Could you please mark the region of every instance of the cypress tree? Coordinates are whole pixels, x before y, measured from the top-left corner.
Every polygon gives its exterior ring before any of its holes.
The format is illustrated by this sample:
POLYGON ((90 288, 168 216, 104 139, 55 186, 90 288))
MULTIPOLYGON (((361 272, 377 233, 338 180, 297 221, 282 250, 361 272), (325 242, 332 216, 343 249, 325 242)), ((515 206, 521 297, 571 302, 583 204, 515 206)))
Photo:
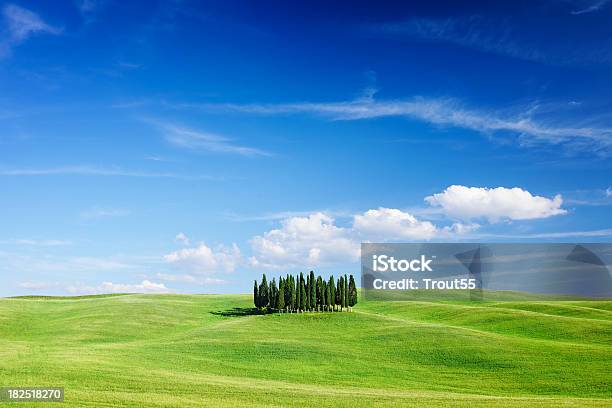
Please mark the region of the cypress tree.
POLYGON ((301 308, 302 302, 302 293, 300 289, 301 287, 301 275, 296 277, 296 299, 295 310, 299 312, 301 308))
POLYGON ((344 287, 343 288, 343 303, 344 307, 348 308, 348 281, 346 273, 344 276, 343 283, 344 287))
POLYGON ((330 311, 331 307, 331 285, 330 283, 326 283, 325 286, 325 309, 328 311, 330 311))
POLYGON ((355 283, 355 281, 353 275, 350 275, 349 281, 348 292, 348 305, 351 309, 352 311, 352 307, 357 304, 357 289, 355 283))
POLYGON ((254 287, 253 294, 254 304, 256 308, 259 308, 259 302, 260 302, 258 294, 258 289, 257 280, 255 280, 254 283, 254 287))
POLYGON ((300 273, 300 307, 301 311, 305 311, 306 309, 306 301, 307 295, 306 291, 305 280, 303 274, 304 273, 300 273))
POLYGON ((311 269, 309 276, 310 283, 309 294, 309 298, 310 309, 315 311, 317 303, 316 294, 316 281, 315 276, 313 271, 311 269))
POLYGON ((297 295, 296 284, 295 279, 293 275, 290 275, 290 286, 289 284, 291 294, 291 298, 290 307, 293 312, 297 309, 297 295))
POLYGON ((331 275, 328 284, 330 293, 329 304, 333 312, 334 309, 335 311, 335 283, 333 275, 331 275))
POLYGON ((262 281, 259 288, 260 308, 262 309, 266 307, 267 307, 269 300, 269 290, 267 282, 266 276, 267 275, 263 274, 262 281))
POLYGON ((342 281, 342 277, 340 277, 337 282, 335 297, 335 302, 336 306, 340 308, 340 312, 342 309, 341 307, 342 303, 342 290, 343 286, 342 281))
POLYGON ((306 275, 305 282, 305 291, 306 295, 305 300, 305 311, 309 311, 311 308, 310 288, 312 287, 311 281, 309 275, 306 275))
POLYGON ((327 311, 327 292, 328 294, 327 284, 326 280, 322 278, 322 306, 325 311, 327 311))
POLYGON ((316 310, 318 311, 322 311, 323 309, 323 305, 324 301, 323 300, 324 296, 323 289, 323 282, 321 276, 318 276, 316 280, 316 310))
POLYGON ((291 293, 290 286, 291 282, 289 278, 289 277, 288 273, 285 279, 284 291, 285 299, 284 303, 287 310, 288 311, 289 311, 291 306, 291 293))
POLYGON ((275 279, 274 277, 270 285, 269 292, 269 306, 272 310, 276 309, 276 303, 278 295, 278 291, 275 279))
POLYGON ((279 279, 279 287, 277 300, 276 304, 276 308, 280 311, 283 311, 285 308, 285 281, 282 277, 280 278, 279 279))

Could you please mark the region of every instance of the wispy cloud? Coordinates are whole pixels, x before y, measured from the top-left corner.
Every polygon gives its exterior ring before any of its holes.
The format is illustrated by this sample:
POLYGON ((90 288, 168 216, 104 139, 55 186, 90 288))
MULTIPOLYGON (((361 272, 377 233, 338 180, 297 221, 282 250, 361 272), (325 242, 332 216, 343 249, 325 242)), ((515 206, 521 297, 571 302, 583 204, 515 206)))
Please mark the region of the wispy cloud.
POLYGON ((96 219, 105 218, 124 217, 129 215, 130 211, 123 209, 102 208, 98 207, 95 207, 88 210, 84 211, 79 214, 80 218, 87 220, 91 220, 96 219))
POLYGON ((598 11, 603 8, 603 7, 609 3, 609 0, 599 0, 597 1, 590 1, 586 3, 587 4, 582 3, 582 8, 575 10, 572 11, 571 14, 576 15, 578 15, 590 13, 598 11))
POLYGON ((512 234, 484 233, 480 233, 469 236, 470 239, 497 238, 498 239, 545 239, 568 238, 577 238, 600 237, 608 237, 612 236, 612 229, 601 229, 597 230, 585 230, 573 231, 547 232, 527 234, 514 233, 512 234))
MULTIPOLYGON (((556 42, 552 40, 544 44, 536 42, 535 36, 524 35, 523 30, 519 30, 504 20, 489 18, 474 15, 470 16, 439 18, 431 18, 417 17, 402 21, 370 25, 363 27, 366 33, 373 36, 394 39, 404 39, 434 43, 445 43, 493 54, 501 55, 512 58, 552 65, 578 65, 582 66, 597 63, 612 63, 612 53, 606 51, 610 44, 602 39, 593 39, 599 44, 593 45, 585 42, 573 44, 561 38, 556 42)), ((597 10, 610 0, 603 0, 587 8, 574 13, 579 14, 597 10)))
POLYGON ((97 294, 120 293, 168 293, 173 292, 162 283, 158 283, 147 280, 143 280, 141 283, 131 284, 110 282, 110 281, 103 282, 98 285, 93 286, 80 283, 72 284, 66 286, 62 288, 72 294, 97 294))
POLYGON ((609 187, 608 189, 593 189, 571 190, 564 193, 564 202, 569 205, 582 206, 607 206, 612 205, 612 191, 609 187))
POLYGON ((245 146, 235 143, 234 139, 212 133, 192 129, 171 123, 151 122, 155 124, 163 133, 167 141, 179 147, 194 150, 200 150, 221 153, 236 154, 246 156, 270 156, 271 153, 257 148, 245 146))
POLYGON ((547 56, 537 51, 517 44, 512 36, 512 31, 506 27, 498 25, 493 31, 491 25, 478 16, 469 16, 467 17, 455 17, 439 19, 423 18, 415 18, 400 22, 379 24, 366 27, 368 31, 378 35, 410 38, 418 40, 450 43, 461 46, 504 55, 516 58, 535 61, 545 61, 547 56))
POLYGON ((338 218, 344 218, 353 216, 353 212, 347 211, 324 209, 313 209, 315 210, 293 211, 287 211, 269 212, 258 214, 247 214, 225 213, 224 216, 229 220, 238 222, 253 221, 275 221, 295 217, 303 217, 315 213, 321 213, 338 218))
POLYGON ((87 176, 133 177, 154 178, 198 179, 208 179, 212 180, 219 179, 218 177, 203 175, 188 176, 172 173, 164 173, 140 171, 126 170, 118 168, 107 168, 87 166, 67 166, 65 167, 43 168, 34 169, 30 168, 10 169, 0 170, 0 177, 19 176, 23 177, 28 176, 55 176, 64 175, 87 176))
POLYGON ((164 281, 173 282, 186 283, 200 285, 215 285, 226 284, 227 280, 216 278, 207 277, 188 274, 177 274, 157 273, 156 278, 164 281))
POLYGON ((75 3, 77 7, 82 14, 86 14, 96 12, 106 4, 106 0, 76 0, 75 3))
POLYGON ((103 282, 97 285, 90 285, 79 282, 75 283, 63 283, 57 282, 35 281, 31 280, 17 283, 17 286, 29 292, 44 293, 68 293, 72 295, 98 294, 119 293, 168 293, 172 291, 163 284, 155 282, 146 279, 141 282, 133 284, 121 283, 115 283, 108 281, 103 282))
POLYGON ((14 238, 16 239, 0 240, 0 244, 18 245, 29 246, 65 246, 70 245, 73 243, 67 240, 47 239, 36 239, 14 238))
POLYGON ((234 112, 267 115, 310 114, 333 120, 358 120, 388 117, 404 117, 429 123, 438 126, 449 126, 467 129, 489 135, 513 136, 522 146, 531 146, 541 144, 563 145, 571 152, 584 151, 607 157, 612 153, 612 127, 590 125, 585 127, 566 125, 548 115, 538 116, 538 105, 527 106, 520 110, 504 111, 486 110, 467 107, 458 100, 451 98, 433 98, 414 97, 410 99, 398 100, 379 100, 371 98, 361 98, 350 101, 314 103, 310 102, 271 104, 177 104, 179 108, 202 109, 213 112, 234 112))
POLYGON ((12 4, 7 4, 1 9, 5 27, 4 29, 5 33, 4 38, 0 43, 0 57, 4 57, 10 54, 12 48, 23 42, 33 35, 38 34, 51 34, 56 35, 61 33, 62 29, 51 25, 47 23, 37 14, 25 8, 12 4))

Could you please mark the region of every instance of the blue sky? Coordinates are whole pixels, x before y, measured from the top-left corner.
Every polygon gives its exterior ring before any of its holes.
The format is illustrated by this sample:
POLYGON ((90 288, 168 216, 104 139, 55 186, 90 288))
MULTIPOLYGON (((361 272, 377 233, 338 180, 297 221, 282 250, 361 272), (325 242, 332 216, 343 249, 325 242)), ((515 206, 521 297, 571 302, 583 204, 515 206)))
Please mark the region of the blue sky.
POLYGON ((147 292, 233 293, 249 291, 255 277, 314 269, 323 273, 358 273, 359 242, 481 241, 486 242, 611 242, 612 168, 612 75, 612 1, 433 2, 398 5, 394 2, 338 2, 146 1, 81 0, 49 2, 21 1, 0 3, 0 274, 4 278, 0 295, 147 292))

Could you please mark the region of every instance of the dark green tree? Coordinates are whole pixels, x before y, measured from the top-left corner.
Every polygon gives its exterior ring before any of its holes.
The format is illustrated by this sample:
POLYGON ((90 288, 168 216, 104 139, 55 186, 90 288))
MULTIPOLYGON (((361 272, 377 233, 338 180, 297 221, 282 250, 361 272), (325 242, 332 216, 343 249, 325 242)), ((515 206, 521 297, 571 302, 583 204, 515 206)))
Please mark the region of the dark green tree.
POLYGON ((254 283, 253 298, 255 307, 258 308, 259 308, 260 301, 258 293, 258 289, 257 280, 255 280, 254 283))
POLYGON ((278 296, 278 290, 275 279, 274 277, 270 284, 269 291, 269 305, 270 309, 274 310, 277 308, 276 303, 278 296))
POLYGON ((355 281, 353 275, 350 275, 348 289, 348 305, 352 311, 352 307, 357 304, 358 299, 357 298, 357 289, 355 283, 355 281))
POLYGON ((310 276, 307 274, 305 278, 305 291, 306 295, 305 300, 305 311, 309 311, 311 308, 310 288, 312 287, 310 276))
POLYGON ((263 274, 262 281, 259 287, 259 291, 258 291, 260 302, 259 308, 262 309, 268 306, 269 298, 269 290, 267 281, 266 276, 267 275, 263 274))
POLYGON ((285 301, 284 301, 287 311, 289 311, 291 307, 291 291, 290 286, 291 282, 289 278, 289 275, 287 274, 285 281, 284 289, 285 301))
POLYGON ((318 311, 322 311, 323 309, 324 300, 323 283, 321 276, 318 276, 316 280, 316 310, 318 311))
POLYGON ((328 284, 330 293, 329 304, 331 308, 332 311, 335 310, 335 306, 336 286, 333 275, 331 275, 328 284))
POLYGON ((315 310, 317 305, 316 290, 316 280, 315 276, 314 271, 311 270, 309 274, 310 287, 309 288, 309 298, 310 310, 315 310))
POLYGON ((299 312, 301 310, 302 300, 302 293, 300 289, 301 287, 301 281, 300 276, 296 276, 296 299, 295 310, 299 312))
POLYGON ((302 311, 306 311, 306 305, 307 299, 306 301, 307 296, 306 289, 305 280, 303 274, 304 273, 300 273, 300 277, 299 282, 300 282, 299 286, 300 290, 300 310, 302 311))
POLYGON ((324 295, 324 299, 323 303, 325 311, 329 312, 329 309, 331 305, 329 294, 329 284, 323 280, 324 295))
POLYGON ((346 274, 345 273, 343 280, 343 306, 346 308, 348 308, 348 279, 346 274))
POLYGON ((340 309, 340 312, 342 309, 341 307, 343 298, 342 293, 343 285, 342 281, 342 277, 340 277, 337 282, 335 297, 335 301, 336 307, 340 309))
POLYGON ((277 299, 276 304, 276 308, 280 311, 284 311, 285 307, 285 281, 281 276, 279 279, 279 287, 277 299))
POLYGON ((291 311, 296 311, 298 303, 297 302, 297 295, 296 284, 295 279, 293 275, 290 275, 290 283, 289 288, 290 286, 291 300, 290 305, 291 311))

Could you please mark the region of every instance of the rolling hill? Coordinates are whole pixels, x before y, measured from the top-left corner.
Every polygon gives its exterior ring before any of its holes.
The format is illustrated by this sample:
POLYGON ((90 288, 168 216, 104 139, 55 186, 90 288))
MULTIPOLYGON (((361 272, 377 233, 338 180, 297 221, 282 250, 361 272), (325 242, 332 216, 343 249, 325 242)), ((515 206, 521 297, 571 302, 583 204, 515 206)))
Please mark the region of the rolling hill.
POLYGON ((253 314, 250 295, 118 295, 68 298, 37 297, 0 299, 0 383, 6 386, 64 386, 67 406, 174 407, 304 406, 323 407, 420 406, 443 407, 612 406, 612 301, 521 301, 501 302, 369 301, 358 304, 353 313, 253 314))

